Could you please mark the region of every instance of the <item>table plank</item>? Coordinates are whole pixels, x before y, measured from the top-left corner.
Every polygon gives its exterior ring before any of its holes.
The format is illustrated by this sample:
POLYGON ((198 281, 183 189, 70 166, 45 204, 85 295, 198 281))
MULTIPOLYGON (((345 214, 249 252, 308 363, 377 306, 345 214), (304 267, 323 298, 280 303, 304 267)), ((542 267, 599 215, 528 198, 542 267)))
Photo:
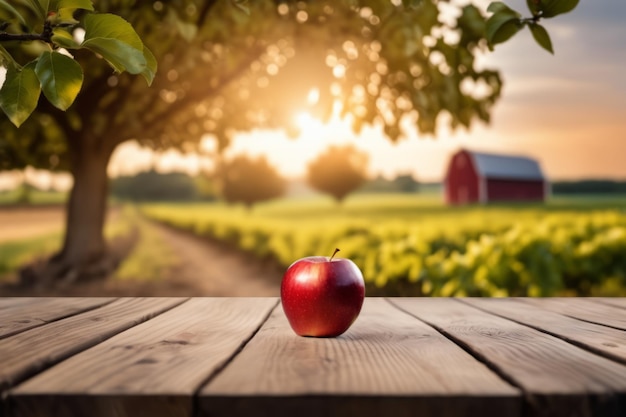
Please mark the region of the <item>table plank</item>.
POLYGON ((626 309, 626 297, 591 297, 593 298, 589 298, 589 300, 599 303, 603 304, 607 304, 616 307, 624 309, 626 309))
POLYGON ((541 416, 610 416, 621 417, 626 414, 626 367, 602 357, 593 354, 546 334, 506 319, 484 312, 455 300, 435 299, 399 299, 393 299, 393 303, 436 327, 490 365, 504 377, 524 390, 528 401, 528 415, 541 416))
POLYGON ((123 298, 97 309, 31 329, 4 339, 0 340, 0 391, 3 391, 42 370, 78 352, 88 348, 117 333, 121 332, 185 301, 185 299, 163 298, 123 298))
POLYGON ((278 302, 277 298, 196 298, 70 358, 56 366, 34 377, 10 392, 9 402, 14 416, 48 416, 53 409, 55 417, 85 415, 96 416, 190 416, 192 412, 193 396, 207 378, 220 369, 258 329, 278 302))
POLYGON ((550 298, 540 299, 524 298, 523 301, 536 306, 582 320, 616 328, 626 330, 626 311, 618 307, 602 304, 581 298, 550 298))
POLYGON ((77 298, 73 297, 53 298, 45 298, 29 297, 27 298, 8 298, 0 299, 0 310, 1 314, 0 325, 0 339, 4 338, 41 325, 99 307, 109 303, 115 300, 114 298, 77 298))
POLYGON ((9 308, 13 308, 16 306, 35 302, 45 298, 37 297, 8 297, 0 296, 0 310, 8 309, 9 308))
POLYGON ((531 308, 521 300, 514 299, 464 298, 463 302, 482 309, 486 311, 518 322, 561 338, 569 342, 622 363, 626 365, 626 332, 617 329, 579 320, 550 311, 539 308, 531 308))
POLYGON ((311 415, 388 415, 397 416, 426 414, 440 416, 519 415, 521 404, 520 393, 459 347, 428 326, 394 307, 384 299, 367 298, 360 316, 351 328, 339 338, 312 338, 298 337, 291 329, 280 305, 273 313, 254 338, 249 342, 238 356, 201 391, 198 404, 201 416, 294 415, 301 417, 311 415))

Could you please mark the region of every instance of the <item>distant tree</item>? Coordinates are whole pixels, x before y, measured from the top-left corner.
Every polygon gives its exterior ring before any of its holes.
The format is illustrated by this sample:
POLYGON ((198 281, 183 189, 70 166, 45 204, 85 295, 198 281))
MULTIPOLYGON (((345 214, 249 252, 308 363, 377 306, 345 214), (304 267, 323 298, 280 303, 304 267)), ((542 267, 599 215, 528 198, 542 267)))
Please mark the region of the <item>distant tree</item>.
POLYGON ((407 173, 408 174, 398 174, 394 179, 388 179, 380 175, 366 181, 366 182, 363 186, 359 188, 359 192, 368 193, 412 193, 417 192, 419 188, 419 184, 411 174, 407 173))
POLYGON ((419 183, 415 179, 412 174, 408 173, 406 174, 398 174, 393 181, 394 184, 398 191, 406 193, 417 192, 419 188, 419 183))
POLYGON ((570 181, 560 181, 552 183, 552 194, 558 194, 622 194, 626 193, 626 181, 602 180, 588 179, 590 180, 570 181))
POLYGON ((359 188, 359 192, 366 193, 392 193, 397 191, 396 186, 389 180, 380 174, 366 181, 364 185, 359 188))
POLYGON ((201 173, 193 178, 196 191, 198 199, 206 201, 215 200, 217 197, 216 185, 212 174, 206 173, 201 173))
POLYGON ((32 203, 32 193, 38 189, 26 181, 24 181, 18 188, 18 192, 16 200, 16 203, 21 204, 28 204, 32 203))
POLYGON ((31 197, 33 189, 33 186, 27 181, 25 172, 19 172, 20 180, 20 184, 17 189, 18 191, 16 202, 19 204, 29 204, 31 201, 31 197))
POLYGON ((216 175, 220 194, 228 203, 243 203, 246 207, 251 208, 256 203, 272 199, 280 196, 284 194, 286 187, 286 182, 275 169, 264 157, 254 159, 241 155, 222 163, 216 175))
POLYGON ((347 146, 332 146, 310 163, 308 167, 307 180, 310 185, 317 190, 330 195, 340 204, 346 196, 357 189, 366 181, 367 177, 366 173, 368 162, 368 158, 366 154, 349 145, 347 146))
POLYGON ((174 173, 160 173, 154 170, 142 172, 132 176, 124 176, 113 179, 111 189, 112 195, 123 200, 138 201, 160 201, 191 200, 195 199, 198 195, 194 178, 184 173, 172 172, 174 173))

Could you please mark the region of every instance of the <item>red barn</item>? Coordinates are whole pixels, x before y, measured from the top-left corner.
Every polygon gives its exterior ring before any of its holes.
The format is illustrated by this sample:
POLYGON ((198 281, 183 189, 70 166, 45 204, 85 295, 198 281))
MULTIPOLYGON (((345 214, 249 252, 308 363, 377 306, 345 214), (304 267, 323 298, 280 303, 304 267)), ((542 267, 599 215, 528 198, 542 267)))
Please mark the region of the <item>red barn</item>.
POLYGON ((549 191, 549 184, 543 174, 537 161, 527 157, 491 154, 471 151, 463 149, 455 153, 450 160, 445 179, 445 196, 447 204, 485 203, 495 201, 544 201, 549 191))

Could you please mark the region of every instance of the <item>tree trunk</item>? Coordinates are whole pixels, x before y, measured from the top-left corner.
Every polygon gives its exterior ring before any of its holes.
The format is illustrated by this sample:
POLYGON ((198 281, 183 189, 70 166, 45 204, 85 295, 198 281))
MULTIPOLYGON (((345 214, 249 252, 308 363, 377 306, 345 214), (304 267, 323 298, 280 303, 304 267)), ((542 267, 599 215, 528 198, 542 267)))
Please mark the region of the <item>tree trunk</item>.
POLYGON ((104 277, 112 271, 120 260, 109 255, 104 237, 104 228, 107 210, 108 186, 107 167, 113 149, 108 149, 84 138, 80 138, 71 145, 71 171, 74 181, 66 207, 66 227, 62 250, 45 262, 28 266, 21 273, 22 283, 26 285, 53 286, 70 284, 76 281, 104 277))
POLYGON ((103 150, 99 147, 90 146, 86 143, 81 143, 73 153, 72 168, 71 172, 73 177, 74 183, 67 203, 65 240, 59 256, 65 263, 81 267, 94 262, 101 258, 106 252, 106 244, 103 233, 107 209, 108 185, 107 168, 111 153, 103 150))

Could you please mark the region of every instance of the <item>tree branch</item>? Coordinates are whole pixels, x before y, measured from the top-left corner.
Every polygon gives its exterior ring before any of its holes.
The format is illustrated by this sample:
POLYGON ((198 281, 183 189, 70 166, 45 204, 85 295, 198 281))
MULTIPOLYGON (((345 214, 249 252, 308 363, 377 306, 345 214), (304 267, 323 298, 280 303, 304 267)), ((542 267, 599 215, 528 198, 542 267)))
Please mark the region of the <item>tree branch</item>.
POLYGON ((19 41, 37 41, 50 42, 50 37, 45 35, 44 33, 40 34, 32 33, 34 34, 15 34, 3 32, 0 32, 0 42, 19 41))
POLYGON ((44 24, 44 27, 42 33, 32 33, 16 34, 5 32, 0 32, 0 42, 21 41, 41 41, 52 44, 51 38, 53 34, 53 28, 50 22, 46 21, 44 24))

